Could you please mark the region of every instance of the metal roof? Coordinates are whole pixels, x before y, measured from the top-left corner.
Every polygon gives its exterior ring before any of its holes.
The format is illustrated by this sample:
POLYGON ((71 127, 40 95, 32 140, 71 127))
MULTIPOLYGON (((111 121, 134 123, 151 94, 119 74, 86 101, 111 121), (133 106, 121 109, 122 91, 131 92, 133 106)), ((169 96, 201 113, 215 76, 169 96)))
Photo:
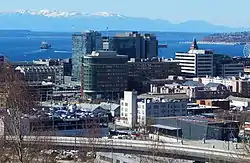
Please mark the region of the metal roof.
POLYGON ((213 83, 211 82, 206 85, 204 86, 206 87, 210 87, 208 88, 213 87, 218 87, 220 85, 224 85, 219 83, 213 83))
POLYGON ((146 98, 150 99, 157 98, 161 98, 175 100, 186 100, 190 98, 184 93, 179 93, 177 94, 142 94, 137 97, 139 99, 148 99, 146 98))
POLYGON ((230 96, 226 99, 230 100, 239 101, 246 102, 250 102, 250 98, 238 97, 232 96, 230 96))
POLYGON ((205 85, 200 82, 196 81, 187 81, 183 83, 183 86, 187 86, 198 87, 202 87, 205 85))
POLYGON ((151 125, 151 127, 162 128, 160 129, 174 130, 179 130, 182 128, 177 128, 169 126, 157 124, 155 125, 151 125))

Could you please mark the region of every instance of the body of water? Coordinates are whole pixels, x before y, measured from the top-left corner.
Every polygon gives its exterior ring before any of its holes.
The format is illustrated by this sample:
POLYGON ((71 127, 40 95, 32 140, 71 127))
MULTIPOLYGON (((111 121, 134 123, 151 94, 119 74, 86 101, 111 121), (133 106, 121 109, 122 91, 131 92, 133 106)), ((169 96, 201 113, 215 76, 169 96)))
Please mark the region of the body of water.
MULTIPOLYGON (((6 56, 12 61, 27 61, 40 59, 55 58, 67 58, 71 57, 72 53, 72 42, 71 33, 59 33, 41 32, 17 33, 13 32, 1 34, 0 30, 0 52, 6 56), (47 41, 52 45, 52 49, 46 50, 40 50, 40 46, 42 41, 47 41)), ((189 50, 190 44, 179 44, 179 42, 188 41, 192 41, 194 37, 198 40, 202 38, 208 34, 196 33, 189 33, 167 32, 155 32, 160 44, 168 44, 168 48, 159 50, 159 56, 167 58, 175 58, 175 52, 184 52, 189 50)), ((243 56, 243 45, 199 45, 200 49, 212 49, 215 53, 226 54, 233 56, 243 56)), ((110 32, 111 36, 118 32, 110 32)), ((105 33, 102 34, 105 35, 105 33)))

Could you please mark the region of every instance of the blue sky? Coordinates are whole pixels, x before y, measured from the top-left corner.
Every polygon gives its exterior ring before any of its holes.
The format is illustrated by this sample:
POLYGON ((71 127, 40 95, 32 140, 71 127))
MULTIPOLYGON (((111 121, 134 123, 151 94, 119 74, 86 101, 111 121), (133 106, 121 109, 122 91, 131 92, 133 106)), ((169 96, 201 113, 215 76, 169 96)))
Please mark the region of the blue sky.
POLYGON ((204 20, 214 24, 219 24, 226 25, 234 27, 250 27, 250 0, 1 0, 0 11, 11 11, 21 9, 32 9, 36 10, 43 9, 52 9, 66 11, 98 12, 109 12, 116 13, 128 16, 141 17, 145 17, 155 19, 161 19, 168 20, 174 23, 177 23, 189 20, 204 20))

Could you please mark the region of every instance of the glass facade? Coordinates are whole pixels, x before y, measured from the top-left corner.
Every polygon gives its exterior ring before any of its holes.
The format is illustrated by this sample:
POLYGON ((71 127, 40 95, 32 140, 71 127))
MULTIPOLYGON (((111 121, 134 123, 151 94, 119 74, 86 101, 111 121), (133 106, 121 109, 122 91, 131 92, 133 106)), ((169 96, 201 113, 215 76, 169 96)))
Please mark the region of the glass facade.
POLYGON ((98 50, 102 49, 102 41, 101 34, 98 32, 94 31, 90 31, 85 33, 80 34, 76 34, 72 35, 72 76, 76 81, 80 81, 81 76, 82 60, 83 56, 84 56, 93 52, 92 51, 98 50))
POLYGON ((83 62, 84 68, 83 85, 84 95, 87 97, 96 98, 97 96, 109 99, 113 99, 118 97, 127 87, 127 56, 120 56, 114 55, 116 56, 106 57, 84 57, 83 62))
POLYGON ((158 55, 158 42, 155 36, 148 34, 142 35, 136 32, 132 33, 130 33, 126 35, 117 36, 110 38, 109 43, 109 49, 115 51, 120 55, 127 55, 130 60, 130 58, 143 59, 150 58, 159 56, 158 55))

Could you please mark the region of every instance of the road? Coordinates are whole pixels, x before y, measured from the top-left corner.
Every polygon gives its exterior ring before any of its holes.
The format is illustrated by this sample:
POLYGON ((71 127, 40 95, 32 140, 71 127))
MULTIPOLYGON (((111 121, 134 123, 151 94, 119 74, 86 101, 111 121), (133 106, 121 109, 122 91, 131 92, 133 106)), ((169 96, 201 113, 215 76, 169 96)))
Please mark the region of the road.
MULTIPOLYGON (((176 158, 186 159, 200 161, 216 161, 214 162, 225 161, 235 163, 250 162, 250 157, 245 153, 241 151, 221 149, 219 149, 208 147, 201 147, 197 145, 193 145, 177 144, 162 142, 149 141, 135 140, 113 139, 96 138, 68 137, 43 136, 34 137, 33 136, 24 136, 24 141, 28 143, 35 142, 36 144, 40 142, 42 143, 45 142, 49 143, 51 146, 55 146, 65 148, 79 147, 90 148, 94 147, 96 151, 101 151, 108 152, 112 151, 118 153, 136 154, 137 153, 148 155, 166 156, 176 158)), ((7 137, 10 140, 15 138, 7 137)))

